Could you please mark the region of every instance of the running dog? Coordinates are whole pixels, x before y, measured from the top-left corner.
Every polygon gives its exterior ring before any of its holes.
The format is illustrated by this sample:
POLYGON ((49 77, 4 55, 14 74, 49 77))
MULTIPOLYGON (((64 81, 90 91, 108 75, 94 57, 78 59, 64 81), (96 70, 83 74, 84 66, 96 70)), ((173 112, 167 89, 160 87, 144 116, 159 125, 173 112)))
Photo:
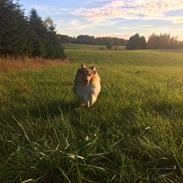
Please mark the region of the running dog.
POLYGON ((97 73, 95 65, 87 68, 85 65, 81 64, 81 68, 79 68, 76 74, 74 82, 74 92, 79 99, 80 101, 81 106, 87 106, 89 107, 93 105, 96 101, 99 94, 101 90, 100 78, 98 73, 97 73))

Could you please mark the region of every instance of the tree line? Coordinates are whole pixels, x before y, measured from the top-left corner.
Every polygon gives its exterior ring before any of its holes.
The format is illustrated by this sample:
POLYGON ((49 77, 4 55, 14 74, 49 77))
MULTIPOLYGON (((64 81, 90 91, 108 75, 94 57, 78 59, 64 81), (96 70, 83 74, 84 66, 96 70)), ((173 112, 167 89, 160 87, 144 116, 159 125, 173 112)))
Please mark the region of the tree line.
POLYGON ((173 37, 169 34, 161 34, 159 35, 153 34, 149 37, 147 41, 146 40, 144 36, 140 36, 139 34, 135 34, 134 36, 131 36, 127 44, 127 46, 126 48, 130 50, 135 49, 182 49, 183 47, 183 41, 179 41, 176 37, 173 37))
POLYGON ((161 34, 159 35, 153 34, 149 37, 147 41, 146 40, 144 36, 140 36, 137 32, 136 34, 130 37, 129 40, 117 38, 109 37, 96 37, 88 35, 80 35, 76 37, 72 37, 67 35, 58 35, 60 42, 65 43, 70 43, 87 44, 102 45, 106 45, 109 49, 113 47, 111 46, 126 46, 126 49, 130 50, 137 49, 182 49, 183 47, 183 41, 179 41, 176 37, 174 37, 169 34, 161 34))
POLYGON ((72 43, 85 44, 102 45, 110 45, 125 46, 127 44, 127 40, 119 38, 109 37, 96 37, 88 35, 80 35, 76 37, 72 37, 67 35, 59 35, 59 38, 62 43, 72 43))
POLYGON ((32 9, 29 16, 25 16, 24 12, 21 7, 18 3, 14 3, 13 0, 1 0, 0 3, 0 56, 8 56, 6 55, 18 56, 20 55, 32 57, 55 58, 64 58, 64 50, 55 29, 55 26, 51 18, 47 18, 46 20, 42 20, 42 19, 38 14, 35 9, 32 9))

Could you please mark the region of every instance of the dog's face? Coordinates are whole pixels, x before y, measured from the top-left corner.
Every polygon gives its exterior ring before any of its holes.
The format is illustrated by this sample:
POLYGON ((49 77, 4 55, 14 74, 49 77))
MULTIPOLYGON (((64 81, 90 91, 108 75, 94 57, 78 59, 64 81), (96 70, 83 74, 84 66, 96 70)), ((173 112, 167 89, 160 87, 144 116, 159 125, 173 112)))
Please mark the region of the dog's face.
POLYGON ((84 85, 87 85, 85 86, 89 85, 90 82, 93 76, 94 77, 96 74, 96 70, 95 66, 90 66, 92 67, 87 68, 85 65, 81 64, 81 69, 78 70, 80 70, 79 74, 80 73, 81 80, 83 81, 84 85))

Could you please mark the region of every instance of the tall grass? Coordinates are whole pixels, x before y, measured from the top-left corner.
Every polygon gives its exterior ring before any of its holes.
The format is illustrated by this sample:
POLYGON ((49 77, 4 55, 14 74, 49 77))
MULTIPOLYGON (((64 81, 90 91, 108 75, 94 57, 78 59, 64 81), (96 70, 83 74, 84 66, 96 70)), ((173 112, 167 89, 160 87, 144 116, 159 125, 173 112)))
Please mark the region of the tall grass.
POLYGON ((68 49, 67 53, 72 59, 72 63, 58 67, 52 67, 45 69, 8 72, 0 76, 0 178, 0 182, 86 182, 163 182, 181 182, 183 177, 183 74, 183 53, 178 53, 151 51, 96 51, 90 50, 80 51, 68 49), (101 76, 102 82, 102 91, 96 104, 90 108, 80 108, 75 97, 72 92, 73 81, 77 67, 81 63, 95 64, 101 76))
POLYGON ((70 61, 67 59, 63 60, 57 59, 52 60, 40 58, 36 58, 20 57, 13 57, 7 56, 9 57, 0 58, 0 72, 4 71, 5 72, 6 72, 10 70, 19 69, 30 69, 41 68, 51 66, 56 66, 67 63, 70 61))

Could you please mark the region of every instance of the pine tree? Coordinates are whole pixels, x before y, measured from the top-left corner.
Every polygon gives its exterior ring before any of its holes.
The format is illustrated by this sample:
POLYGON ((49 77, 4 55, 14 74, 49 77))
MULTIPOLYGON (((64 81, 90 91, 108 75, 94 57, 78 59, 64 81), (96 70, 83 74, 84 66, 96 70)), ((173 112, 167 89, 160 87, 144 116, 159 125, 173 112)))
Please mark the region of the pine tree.
POLYGON ((32 36, 32 48, 33 46, 32 55, 33 57, 37 56, 42 57, 46 57, 46 52, 45 41, 46 33, 47 31, 41 18, 42 17, 39 17, 36 10, 34 9, 32 9, 30 13, 29 21, 30 25, 30 29, 32 36))
POLYGON ((36 11, 35 9, 32 9, 30 14, 30 18, 29 18, 32 35, 33 39, 32 43, 33 49, 32 55, 35 56, 43 57, 48 58, 63 58, 64 56, 64 51, 62 46, 57 35, 55 30, 55 26, 51 18, 47 18, 43 23, 43 20, 39 16, 36 11))
POLYGON ((1 0, 0 3, 0 28, 1 26, 0 33, 0 54, 3 55, 8 55, 6 54, 15 55, 25 55, 30 54, 31 50, 30 44, 30 40, 28 38, 30 34, 29 33, 29 29, 28 22, 24 15, 24 12, 21 10, 19 5, 11 0, 1 0))

